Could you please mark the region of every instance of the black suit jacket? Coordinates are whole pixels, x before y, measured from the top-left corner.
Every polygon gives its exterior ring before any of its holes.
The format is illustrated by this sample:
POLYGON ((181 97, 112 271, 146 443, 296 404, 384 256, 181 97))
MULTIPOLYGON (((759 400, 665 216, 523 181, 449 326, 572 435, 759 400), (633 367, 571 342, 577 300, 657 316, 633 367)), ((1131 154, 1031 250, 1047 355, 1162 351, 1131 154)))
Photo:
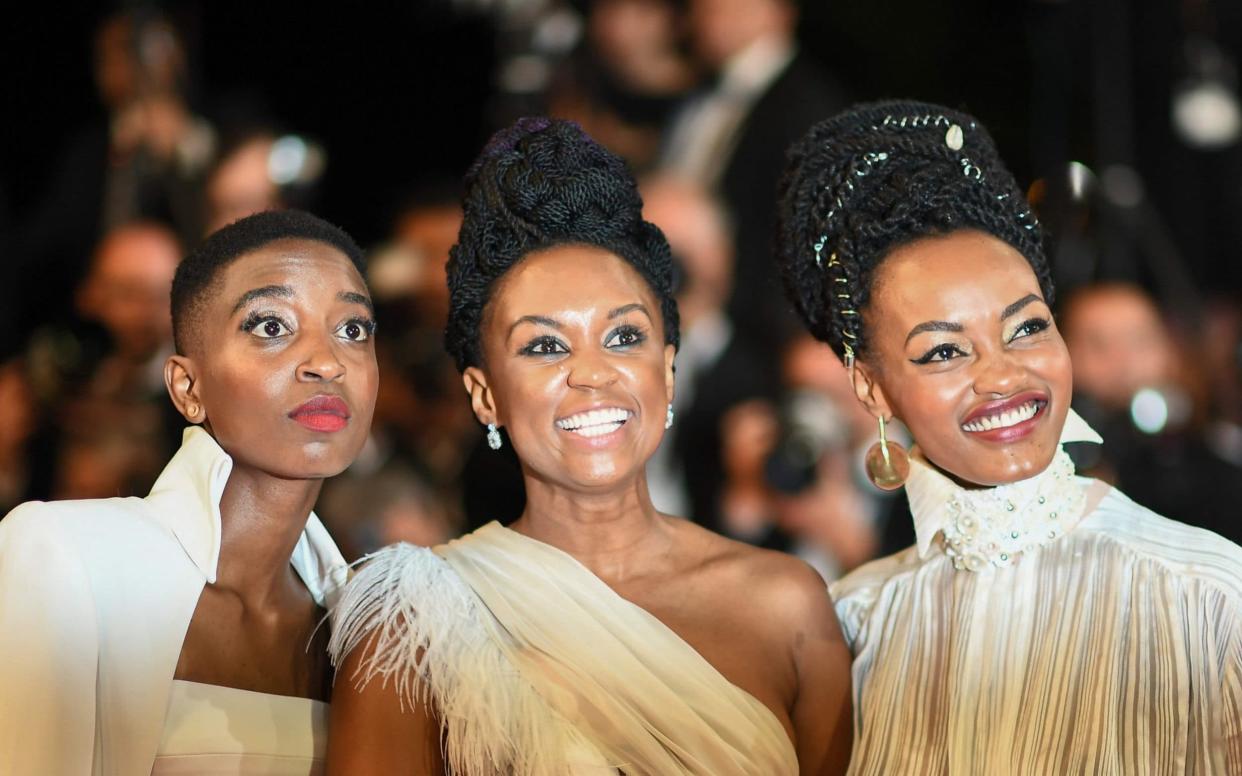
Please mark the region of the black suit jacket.
POLYGON ((800 52, 757 101, 745 119, 720 179, 720 193, 734 221, 737 256, 735 286, 727 311, 743 336, 763 347, 774 360, 779 345, 795 330, 796 323, 784 293, 773 258, 777 208, 777 186, 784 169, 787 149, 814 124, 843 109, 847 103, 843 90, 826 74, 800 52))

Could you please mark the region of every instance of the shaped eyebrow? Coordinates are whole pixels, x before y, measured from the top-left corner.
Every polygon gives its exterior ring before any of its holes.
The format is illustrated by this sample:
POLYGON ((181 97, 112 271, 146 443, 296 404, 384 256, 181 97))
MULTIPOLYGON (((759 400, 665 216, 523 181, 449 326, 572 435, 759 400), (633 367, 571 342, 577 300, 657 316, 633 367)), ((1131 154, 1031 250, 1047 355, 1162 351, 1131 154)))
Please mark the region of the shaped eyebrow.
MULTIPOLYGON (((945 321, 936 320, 921 323, 912 328, 906 339, 906 344, 917 334, 936 331, 960 333, 965 329, 961 324, 945 321)), ((1004 308, 1000 316, 1002 321, 1014 315, 1031 303, 1042 301, 1041 297, 1035 294, 1029 294, 1004 308)))
POLYGON ((365 295, 356 292, 342 291, 337 294, 338 300, 363 306, 374 316, 374 307, 371 299, 365 295))
POLYGON ((261 298, 288 298, 293 297, 294 293, 291 287, 286 285, 269 285, 249 290, 241 295, 232 310, 231 315, 234 314, 250 301, 261 298))
POLYGON ((907 336, 906 343, 918 334, 926 332, 940 331, 955 332, 959 333, 965 330, 962 324, 945 321, 934 320, 921 323, 913 327, 907 336))
POLYGON ((643 313, 651 321, 651 314, 643 304, 639 303, 630 303, 614 309, 610 310, 608 315, 608 319, 613 319, 632 311, 637 311, 643 313))
POLYGON ((1006 307, 1002 312, 1000 318, 1002 321, 1010 317, 1018 312, 1032 302, 1043 301, 1038 295, 1032 293, 1027 295, 1006 307))
POLYGON ((509 328, 507 335, 508 338, 516 328, 523 323, 531 323, 548 326, 561 331, 563 327, 559 322, 552 318, 546 316, 536 315, 524 315, 516 320, 509 328))

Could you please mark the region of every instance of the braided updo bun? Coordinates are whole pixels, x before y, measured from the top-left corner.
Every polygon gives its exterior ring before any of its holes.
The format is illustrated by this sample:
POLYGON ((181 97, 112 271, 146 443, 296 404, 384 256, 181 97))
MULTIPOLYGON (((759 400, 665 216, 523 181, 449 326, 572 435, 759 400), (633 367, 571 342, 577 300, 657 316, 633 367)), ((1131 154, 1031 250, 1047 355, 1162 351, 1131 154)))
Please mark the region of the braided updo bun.
POLYGON ((876 268, 894 249, 923 237, 947 234, 960 229, 979 229, 1009 244, 1028 259, 1048 304, 1053 302, 1052 278, 1043 250, 1039 225, 985 129, 970 115, 927 103, 892 101, 858 105, 816 125, 790 149, 787 168, 781 184, 777 258, 789 297, 810 332, 843 358, 848 350, 859 356, 867 351, 863 318, 876 268))
POLYGON ((635 181, 624 161, 592 140, 574 123, 543 118, 524 118, 493 136, 467 174, 463 224, 447 265, 450 306, 446 331, 446 347, 460 370, 482 364, 479 330, 483 314, 497 281, 529 254, 559 245, 587 245, 605 249, 631 264, 647 282, 660 302, 666 343, 676 346, 679 340, 678 314, 672 291, 672 262, 668 243, 658 228, 642 219, 642 204, 635 181))

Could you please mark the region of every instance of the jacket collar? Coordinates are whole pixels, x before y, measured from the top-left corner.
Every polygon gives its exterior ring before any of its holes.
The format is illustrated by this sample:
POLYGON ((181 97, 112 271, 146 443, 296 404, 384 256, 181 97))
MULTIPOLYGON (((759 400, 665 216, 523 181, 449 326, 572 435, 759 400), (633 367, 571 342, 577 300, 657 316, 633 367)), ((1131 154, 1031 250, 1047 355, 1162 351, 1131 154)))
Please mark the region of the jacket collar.
MULTIPOLYGON (((216 582, 221 541, 222 523, 219 505, 233 466, 232 459, 205 430, 197 426, 189 426, 183 433, 182 446, 164 469, 146 499, 154 519, 170 531, 209 584, 216 582)), ((347 566, 337 547, 317 516, 312 512, 291 557, 291 563, 318 603, 329 607, 345 580, 347 566)))
MULTIPOLYGON (((914 522, 917 548, 920 557, 926 557, 935 538, 944 528, 947 521, 951 519, 949 505, 954 495, 962 487, 929 464, 916 447, 910 457, 910 472, 906 484, 907 495, 914 522)), ((1071 408, 1065 421, 1059 443, 1076 442, 1102 443, 1102 438, 1071 408)))

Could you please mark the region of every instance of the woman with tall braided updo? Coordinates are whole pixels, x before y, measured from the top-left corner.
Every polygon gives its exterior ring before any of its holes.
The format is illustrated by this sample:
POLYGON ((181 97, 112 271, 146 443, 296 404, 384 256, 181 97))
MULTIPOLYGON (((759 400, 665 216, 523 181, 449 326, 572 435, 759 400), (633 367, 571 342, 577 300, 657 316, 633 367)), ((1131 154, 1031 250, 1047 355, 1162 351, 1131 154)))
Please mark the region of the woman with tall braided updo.
POLYGON ((447 267, 451 300, 446 340, 491 447, 512 443, 522 466, 527 498, 524 512, 509 528, 494 522, 463 538, 432 550, 399 545, 374 555, 351 583, 334 617, 332 652, 340 672, 332 707, 329 773, 349 774, 432 773, 524 775, 606 773, 720 776, 786 776, 845 772, 850 746, 849 657, 822 580, 809 567, 788 556, 745 546, 654 510, 644 469, 671 422, 678 326, 668 245, 658 229, 643 220, 635 182, 623 163, 567 122, 526 118, 493 138, 467 176, 462 230, 447 267))
POLYGON ((862 567, 830 587, 853 657, 855 741, 851 774, 1242 774, 1242 550, 1218 536, 1159 517, 1099 481, 1077 477, 1061 443, 1101 440, 1071 409, 1071 363, 1051 312, 1053 288, 1037 222, 985 130, 970 116, 927 103, 889 102, 857 106, 814 127, 792 150, 781 190, 782 218, 778 256, 789 296, 808 328, 850 366, 857 397, 878 420, 881 440, 867 455, 867 472, 881 488, 907 487, 917 546, 862 567), (896 416, 917 442, 910 454, 885 440, 884 423, 896 416))

